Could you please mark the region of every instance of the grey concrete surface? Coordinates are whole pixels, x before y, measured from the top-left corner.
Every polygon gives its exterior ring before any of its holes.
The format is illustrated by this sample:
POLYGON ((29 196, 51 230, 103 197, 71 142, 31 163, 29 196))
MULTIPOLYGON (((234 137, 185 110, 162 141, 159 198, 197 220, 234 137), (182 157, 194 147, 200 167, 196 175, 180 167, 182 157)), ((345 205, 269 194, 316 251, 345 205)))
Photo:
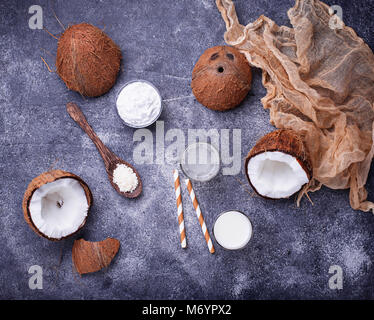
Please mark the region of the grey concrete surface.
MULTIPOLYGON (((119 88, 127 81, 138 78, 149 80, 158 87, 164 100, 164 110, 160 119, 165 122, 165 129, 180 128, 186 133, 189 128, 242 128, 242 159, 261 135, 272 130, 267 111, 263 109, 259 99, 265 95, 260 70, 254 69, 253 89, 241 106, 227 113, 217 113, 204 108, 192 97, 190 79, 193 66, 202 52, 210 46, 223 44, 224 23, 212 0, 176 1, 31 1, 1 1, 0 6, 0 174, 0 299, 297 299, 373 299, 374 214, 353 211, 349 206, 348 191, 323 189, 311 195, 314 205, 304 200, 298 209, 293 200, 274 202, 251 196, 236 179, 241 180, 249 191, 243 171, 235 177, 220 175, 209 183, 194 183, 195 190, 210 230, 217 214, 228 209, 237 209, 246 213, 252 221, 254 230, 253 238, 245 249, 235 252, 225 251, 215 243, 216 253, 212 256, 208 251, 185 188, 182 188, 188 243, 188 250, 181 250, 178 238, 175 198, 171 180, 173 165, 144 164, 136 166, 143 179, 144 189, 142 197, 134 200, 124 199, 114 191, 108 181, 103 163, 94 145, 66 113, 65 104, 72 100, 80 105, 88 120, 107 146, 124 159, 131 161, 134 147, 133 136, 135 130, 125 126, 115 111, 114 100, 119 88), (28 26, 28 7, 39 3, 44 10, 44 26, 55 35, 63 30, 52 13, 52 7, 64 26, 86 21, 102 28, 121 47, 123 54, 123 69, 114 88, 103 97, 84 100, 79 94, 69 91, 56 74, 49 73, 41 60, 42 55, 53 68, 57 41, 42 30, 31 30, 28 26), (31 179, 48 169, 57 158, 57 167, 75 173, 87 182, 93 194, 94 202, 87 224, 77 236, 55 244, 37 236, 24 221, 21 205, 24 192, 31 179), (108 269, 80 278, 73 270, 71 256, 72 241, 79 237, 94 241, 113 236, 121 241, 120 251, 108 269), (330 265, 339 265, 343 270, 343 290, 331 290, 328 285, 330 265), (28 268, 39 264, 43 269, 43 290, 30 290, 28 268)), ((339 4, 343 9, 344 20, 373 48, 374 44, 373 1, 330 0, 328 4, 339 4)), ((294 1, 237 0, 236 4, 239 18, 243 24, 255 20, 261 13, 271 17, 279 24, 289 24, 286 12, 294 1)), ((370 199, 374 200, 374 179, 371 173, 367 184, 370 199)), ((155 134, 155 124, 149 129, 155 134)))

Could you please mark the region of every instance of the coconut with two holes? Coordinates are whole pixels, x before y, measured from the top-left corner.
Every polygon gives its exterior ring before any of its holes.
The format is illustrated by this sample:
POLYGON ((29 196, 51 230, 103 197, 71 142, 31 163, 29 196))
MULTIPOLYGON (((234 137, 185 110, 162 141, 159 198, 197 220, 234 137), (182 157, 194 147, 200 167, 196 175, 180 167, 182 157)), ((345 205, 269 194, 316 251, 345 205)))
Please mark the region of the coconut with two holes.
POLYGON ((248 154, 245 161, 245 171, 249 182, 253 189, 261 196, 266 198, 275 199, 288 198, 301 190, 303 186, 309 182, 312 176, 312 167, 308 151, 301 137, 295 131, 287 129, 281 129, 270 133, 261 138, 251 150, 248 154))
POLYGON ((236 48, 227 46, 216 46, 206 50, 201 56, 193 68, 191 87, 193 93, 199 103, 213 110, 222 111, 231 109, 239 105, 247 95, 251 87, 251 82, 252 78, 250 65, 243 54, 239 52, 236 48))
POLYGON ((24 218, 31 228, 39 235, 50 240, 55 241, 69 237, 79 231, 85 224, 92 201, 92 195, 88 186, 82 179, 74 174, 60 170, 52 170, 41 174, 30 182, 24 195, 23 206, 24 218))

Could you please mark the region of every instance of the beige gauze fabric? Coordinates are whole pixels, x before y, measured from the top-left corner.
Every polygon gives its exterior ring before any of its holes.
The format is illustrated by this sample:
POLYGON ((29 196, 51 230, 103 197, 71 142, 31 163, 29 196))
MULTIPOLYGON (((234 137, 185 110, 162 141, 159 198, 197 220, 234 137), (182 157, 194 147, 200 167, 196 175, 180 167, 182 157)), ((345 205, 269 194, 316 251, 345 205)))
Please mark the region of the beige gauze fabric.
POLYGON ((302 136, 309 150, 313 167, 313 179, 299 194, 298 203, 305 192, 319 190, 322 185, 335 189, 350 189, 349 197, 352 208, 364 211, 374 210, 374 203, 367 201, 367 193, 365 186, 374 152, 373 142, 374 98, 374 56, 372 51, 356 33, 332 13, 327 5, 317 0, 296 0, 295 6, 287 12, 293 28, 277 25, 269 18, 261 16, 254 22, 244 26, 239 23, 233 2, 229 0, 216 0, 216 4, 226 24, 225 42, 239 49, 246 57, 251 64, 263 70, 262 81, 268 93, 261 101, 265 109, 270 109, 270 123, 278 128, 294 129, 302 136))

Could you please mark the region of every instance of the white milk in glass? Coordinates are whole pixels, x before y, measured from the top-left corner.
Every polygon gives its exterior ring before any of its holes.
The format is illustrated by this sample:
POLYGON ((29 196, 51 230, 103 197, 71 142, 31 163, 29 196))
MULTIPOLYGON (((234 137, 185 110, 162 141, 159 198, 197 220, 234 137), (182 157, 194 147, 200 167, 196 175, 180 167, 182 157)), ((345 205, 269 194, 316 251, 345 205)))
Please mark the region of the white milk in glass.
POLYGON ((227 249, 232 250, 240 249, 246 246, 250 239, 252 235, 252 226, 250 221, 248 217, 242 213, 234 210, 225 212, 219 215, 214 225, 213 230, 214 236, 217 242, 223 247, 227 249))

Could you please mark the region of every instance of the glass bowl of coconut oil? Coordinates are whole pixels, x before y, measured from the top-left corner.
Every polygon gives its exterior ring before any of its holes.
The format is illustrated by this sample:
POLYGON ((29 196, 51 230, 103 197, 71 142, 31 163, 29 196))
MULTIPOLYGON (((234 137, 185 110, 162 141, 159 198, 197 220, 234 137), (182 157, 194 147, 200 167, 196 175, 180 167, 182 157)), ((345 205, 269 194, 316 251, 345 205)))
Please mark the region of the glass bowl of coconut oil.
POLYGON ((162 99, 159 90, 151 83, 145 80, 133 80, 126 83, 119 91, 116 98, 116 105, 118 114, 127 126, 135 128, 144 128, 154 123, 160 116, 163 108, 162 103, 162 99))
POLYGON ((182 155, 181 159, 180 164, 181 169, 186 176, 192 180, 203 182, 208 181, 212 179, 219 173, 220 167, 220 158, 219 153, 215 147, 208 143, 204 142, 198 142, 189 145, 185 150, 182 155))

